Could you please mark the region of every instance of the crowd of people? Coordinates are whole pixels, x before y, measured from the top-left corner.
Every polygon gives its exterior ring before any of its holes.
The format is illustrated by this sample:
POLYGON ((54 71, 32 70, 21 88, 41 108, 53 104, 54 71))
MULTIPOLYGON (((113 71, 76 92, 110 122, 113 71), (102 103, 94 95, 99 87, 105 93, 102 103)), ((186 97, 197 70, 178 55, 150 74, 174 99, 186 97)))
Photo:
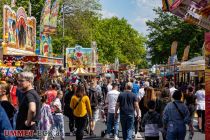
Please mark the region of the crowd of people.
POLYGON ((165 140, 184 140, 186 135, 186 125, 188 125, 191 138, 194 133, 193 120, 196 113, 198 120, 198 129, 201 133, 205 133, 205 89, 204 84, 200 83, 197 90, 193 85, 188 85, 184 87, 175 87, 175 83, 171 81, 166 82, 159 88, 154 88, 153 84, 147 80, 143 79, 139 80, 133 79, 120 80, 103 77, 96 77, 89 80, 79 79, 74 82, 64 83, 63 85, 53 84, 48 85, 47 91, 37 92, 34 87, 34 75, 30 72, 21 72, 16 79, 10 77, 5 81, 0 81, 0 140, 10 140, 43 139, 41 140, 53 139, 58 136, 63 140, 65 139, 64 120, 64 116, 68 117, 69 121, 69 125, 70 135, 76 136, 76 140, 82 140, 85 132, 92 137, 96 136, 95 131, 95 127, 98 120, 103 119, 107 127, 102 136, 106 139, 112 138, 115 140, 119 140, 120 124, 121 124, 123 140, 129 140, 136 139, 157 140, 161 137, 165 140), (41 131, 49 132, 40 136, 36 135, 25 137, 17 136, 19 137, 5 136, 4 130, 33 130, 34 132, 41 131), (139 133, 144 131, 144 136, 139 133), (158 135, 160 131, 162 135, 158 135))

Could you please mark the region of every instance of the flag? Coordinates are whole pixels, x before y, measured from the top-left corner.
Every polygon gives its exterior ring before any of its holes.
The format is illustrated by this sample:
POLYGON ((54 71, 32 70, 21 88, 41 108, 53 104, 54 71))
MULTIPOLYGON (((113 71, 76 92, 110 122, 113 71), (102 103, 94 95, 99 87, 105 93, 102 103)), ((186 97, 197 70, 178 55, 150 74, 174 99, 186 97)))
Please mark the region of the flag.
POLYGON ((189 44, 185 49, 183 54, 182 61, 187 61, 188 59, 190 46, 189 44))
POLYGON ((31 16, 31 2, 29 0, 29 5, 28 9, 29 13, 29 16, 31 16))
POLYGON ((45 3, 44 7, 42 11, 40 23, 40 33, 46 32, 47 31, 50 24, 50 16, 51 4, 51 0, 46 0, 45 3))
POLYGON ((177 47, 178 43, 177 41, 173 41, 171 48, 171 56, 174 56, 175 55, 177 51, 177 47))
POLYGON ((59 7, 61 0, 56 0, 53 4, 51 9, 50 22, 50 27, 52 28, 56 28, 57 26, 57 21, 59 9, 59 7))

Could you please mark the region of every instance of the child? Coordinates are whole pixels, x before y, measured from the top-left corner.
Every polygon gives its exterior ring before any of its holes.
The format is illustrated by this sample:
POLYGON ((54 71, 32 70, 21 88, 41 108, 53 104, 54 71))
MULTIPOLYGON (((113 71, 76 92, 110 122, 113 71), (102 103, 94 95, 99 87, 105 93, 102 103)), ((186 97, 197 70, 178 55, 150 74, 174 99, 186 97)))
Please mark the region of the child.
POLYGON ((144 116, 142 122, 141 126, 142 128, 145 132, 145 140, 159 140, 159 129, 162 128, 162 120, 160 116, 160 114, 159 114, 155 111, 155 107, 156 105, 155 101, 151 101, 153 100, 149 101, 147 105, 149 110, 144 116))
MULTIPOLYGON (((47 103, 46 105, 47 99, 47 94, 46 96, 45 94, 41 96, 42 107, 41 108, 41 113, 39 125, 40 130, 50 131, 49 130, 51 129, 51 125, 52 127, 54 120, 53 122, 53 118, 50 107, 47 103)), ((44 136, 40 139, 43 140, 47 140, 48 138, 48 136, 44 136)))
POLYGON ((54 139, 57 134, 59 134, 60 135, 62 140, 64 140, 65 135, 64 128, 64 122, 62 110, 61 100, 63 97, 63 92, 59 90, 57 93, 57 97, 56 98, 52 103, 52 105, 54 109, 53 117, 54 119, 54 124, 52 130, 52 134, 54 139), (59 132, 56 131, 59 130, 59 132))

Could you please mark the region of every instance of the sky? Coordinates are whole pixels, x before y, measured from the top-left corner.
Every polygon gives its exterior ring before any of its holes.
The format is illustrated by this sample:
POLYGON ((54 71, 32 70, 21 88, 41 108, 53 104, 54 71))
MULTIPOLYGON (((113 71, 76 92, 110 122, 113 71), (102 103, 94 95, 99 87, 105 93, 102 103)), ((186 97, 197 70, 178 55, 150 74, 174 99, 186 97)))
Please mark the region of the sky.
POLYGON ((155 18, 155 14, 152 9, 155 7, 161 6, 161 4, 162 0, 100 0, 100 2, 102 5, 102 12, 103 18, 110 18, 114 16, 116 16, 120 18, 124 18, 123 17, 128 20, 128 23, 132 25, 132 27, 138 31, 138 32, 143 34, 145 37, 148 33, 146 23, 147 20, 152 20, 155 18))

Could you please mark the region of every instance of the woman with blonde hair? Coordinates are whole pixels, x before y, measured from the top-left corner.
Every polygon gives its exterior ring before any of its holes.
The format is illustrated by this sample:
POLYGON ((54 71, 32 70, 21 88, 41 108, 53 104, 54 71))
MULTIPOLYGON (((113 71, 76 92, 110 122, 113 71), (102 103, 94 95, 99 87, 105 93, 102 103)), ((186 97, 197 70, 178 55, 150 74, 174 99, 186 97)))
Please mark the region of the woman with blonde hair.
POLYGON ((84 131, 87 121, 87 114, 89 117, 91 121, 92 119, 92 112, 89 98, 86 94, 86 92, 84 84, 79 84, 77 89, 75 95, 73 95, 72 100, 71 98, 70 106, 73 111, 74 117, 75 115, 75 121, 77 130, 76 131, 76 140, 81 140, 83 139, 84 131))

